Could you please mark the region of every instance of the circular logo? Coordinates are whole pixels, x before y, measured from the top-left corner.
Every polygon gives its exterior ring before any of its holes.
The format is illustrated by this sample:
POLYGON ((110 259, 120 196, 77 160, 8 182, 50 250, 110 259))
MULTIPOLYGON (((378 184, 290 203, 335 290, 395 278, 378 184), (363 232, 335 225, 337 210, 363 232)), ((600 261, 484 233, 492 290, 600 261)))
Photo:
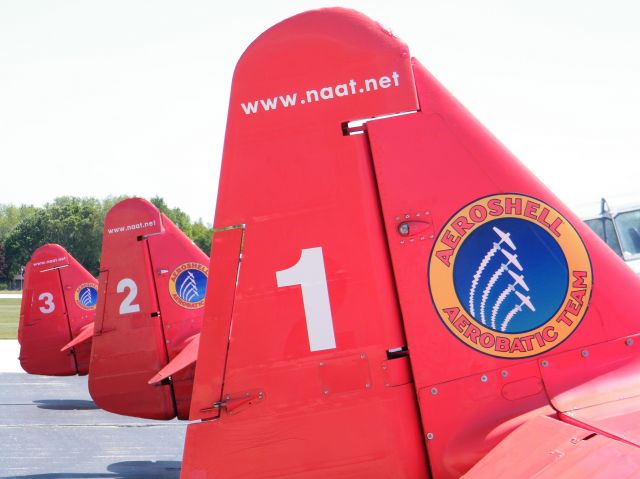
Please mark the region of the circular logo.
POLYGON ((95 310, 97 302, 97 285, 94 283, 83 283, 78 286, 75 291, 74 296, 75 301, 78 307, 84 310, 90 311, 91 310, 95 310))
POLYGON ((503 358, 523 358, 540 354, 559 345, 576 329, 586 312, 593 282, 590 260, 585 247, 572 225, 555 209, 535 198, 516 194, 501 194, 478 199, 457 212, 441 230, 431 254, 429 266, 429 282, 434 305, 445 326, 461 341, 480 352, 503 358))
POLYGON ((196 309, 204 307, 207 280, 208 278, 208 268, 200 263, 188 262, 177 267, 171 274, 169 281, 169 293, 173 300, 179 305, 188 309, 196 309))

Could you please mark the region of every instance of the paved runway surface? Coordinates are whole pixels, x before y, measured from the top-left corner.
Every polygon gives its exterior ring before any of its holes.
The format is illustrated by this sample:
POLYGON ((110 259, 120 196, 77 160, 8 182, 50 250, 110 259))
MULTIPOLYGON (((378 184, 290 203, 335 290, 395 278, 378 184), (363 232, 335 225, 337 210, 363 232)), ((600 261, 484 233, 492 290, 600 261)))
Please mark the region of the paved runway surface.
POLYGON ((99 478, 122 479, 178 479, 187 422, 169 421, 151 421, 114 415, 98 409, 88 394, 86 377, 54 377, 32 376, 22 373, 1 372, 0 377, 0 479, 90 479, 99 478))

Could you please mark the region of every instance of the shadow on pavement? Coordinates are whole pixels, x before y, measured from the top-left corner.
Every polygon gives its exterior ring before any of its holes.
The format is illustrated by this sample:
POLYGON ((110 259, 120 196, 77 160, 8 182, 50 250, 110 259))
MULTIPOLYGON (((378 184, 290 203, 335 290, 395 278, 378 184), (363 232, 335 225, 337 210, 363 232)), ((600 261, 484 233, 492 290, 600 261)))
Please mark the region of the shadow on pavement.
POLYGON ((42 400, 37 400, 33 401, 39 409, 58 410, 95 410, 100 408, 92 401, 88 400, 69 400, 47 399, 42 400))
POLYGON ((108 479, 179 479, 180 474, 181 462, 177 461, 127 461, 112 464, 107 467, 108 473, 69 472, 36 474, 13 476, 5 476, 1 479, 99 479, 103 478, 108 479))

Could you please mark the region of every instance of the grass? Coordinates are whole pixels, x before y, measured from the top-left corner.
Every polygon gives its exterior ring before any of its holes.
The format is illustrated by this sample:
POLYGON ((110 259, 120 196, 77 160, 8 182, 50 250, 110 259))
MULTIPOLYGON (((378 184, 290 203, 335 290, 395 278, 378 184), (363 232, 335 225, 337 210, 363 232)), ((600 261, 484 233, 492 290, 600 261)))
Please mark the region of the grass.
POLYGON ((17 331, 19 319, 20 306, 21 300, 19 299, 0 299, 0 339, 17 339, 17 331))

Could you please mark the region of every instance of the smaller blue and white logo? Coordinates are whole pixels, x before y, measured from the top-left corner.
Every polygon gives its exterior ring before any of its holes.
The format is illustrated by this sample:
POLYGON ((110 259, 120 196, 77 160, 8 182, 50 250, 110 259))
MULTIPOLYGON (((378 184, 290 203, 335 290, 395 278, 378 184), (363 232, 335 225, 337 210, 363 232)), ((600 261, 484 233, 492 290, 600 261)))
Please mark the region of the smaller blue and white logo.
POLYGON ((181 306, 190 309, 195 309, 203 307, 206 292, 206 288, 208 277, 208 268, 202 264, 196 263, 184 263, 174 270, 169 279, 169 291, 171 296, 176 303, 181 306))
POLYGON ((91 283, 84 283, 79 285, 75 292, 74 296, 76 304, 82 309, 87 311, 96 309, 97 299, 97 288, 95 284, 91 283))

